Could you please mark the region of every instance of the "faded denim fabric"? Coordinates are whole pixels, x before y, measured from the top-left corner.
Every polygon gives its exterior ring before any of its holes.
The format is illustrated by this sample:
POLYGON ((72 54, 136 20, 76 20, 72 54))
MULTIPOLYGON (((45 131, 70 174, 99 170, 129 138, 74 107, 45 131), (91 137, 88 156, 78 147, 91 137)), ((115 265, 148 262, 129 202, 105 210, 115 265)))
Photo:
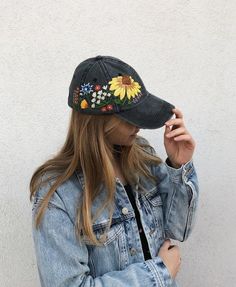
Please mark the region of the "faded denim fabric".
MULTIPOLYGON (((192 160, 177 169, 168 166, 166 162, 150 167, 151 171, 159 180, 156 184, 144 178, 139 178, 138 181, 144 186, 146 191, 139 192, 139 184, 132 186, 144 231, 148 242, 152 259, 145 261, 134 211, 122 183, 116 178, 116 189, 114 209, 112 220, 112 225, 102 246, 98 247, 94 246, 84 236, 84 242, 78 242, 75 235, 76 210, 81 198, 84 185, 84 178, 82 173, 76 173, 59 187, 52 197, 39 229, 37 230, 32 226, 34 244, 41 287, 154 287, 177 286, 176 282, 172 280, 168 271, 161 258, 157 256, 159 250, 165 239, 169 238, 181 241, 186 240, 190 234, 194 224, 199 191, 197 175, 192 160)), ((105 210, 93 224, 93 229, 98 239, 108 225, 108 210, 105 210)), ((50 187, 46 184, 37 191, 32 208, 32 219, 34 220, 38 204, 50 187)), ((94 202, 92 208, 93 213, 105 200, 105 188, 103 187, 101 195, 94 202)))

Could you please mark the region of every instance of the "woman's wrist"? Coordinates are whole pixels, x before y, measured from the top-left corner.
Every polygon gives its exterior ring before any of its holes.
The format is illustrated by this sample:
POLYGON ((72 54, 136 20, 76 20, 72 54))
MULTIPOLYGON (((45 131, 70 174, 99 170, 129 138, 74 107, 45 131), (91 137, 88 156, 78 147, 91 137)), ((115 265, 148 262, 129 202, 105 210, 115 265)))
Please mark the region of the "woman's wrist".
POLYGON ((177 164, 172 161, 170 161, 169 157, 167 157, 166 162, 170 167, 177 169, 181 167, 181 165, 177 164))

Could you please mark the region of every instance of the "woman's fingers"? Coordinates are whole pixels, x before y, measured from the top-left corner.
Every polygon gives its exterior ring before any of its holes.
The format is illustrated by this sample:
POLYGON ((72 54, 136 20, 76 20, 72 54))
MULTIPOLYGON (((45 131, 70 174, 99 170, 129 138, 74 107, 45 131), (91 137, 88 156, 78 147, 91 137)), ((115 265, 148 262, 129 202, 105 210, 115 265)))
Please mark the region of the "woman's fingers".
POLYGON ((182 135, 175 137, 174 138, 175 141, 189 141, 193 138, 188 134, 184 135, 182 135))
POLYGON ((173 130, 171 130, 168 134, 167 132, 166 137, 171 138, 171 137, 175 137, 180 135, 187 134, 187 132, 185 128, 183 127, 179 127, 181 128, 177 128, 173 130))
POLYGON ((179 127, 184 127, 183 115, 181 111, 177 108, 176 108, 172 110, 174 113, 176 117, 173 119, 171 119, 166 122, 165 121, 165 125, 170 127, 171 126, 172 126, 172 130, 177 129, 179 127))
POLYGON ((178 125, 179 126, 184 126, 184 123, 182 117, 181 119, 179 118, 174 118, 176 119, 171 119, 166 122, 165 125, 170 126, 178 125))
POLYGON ((177 119, 178 118, 183 118, 183 115, 181 111, 179 110, 181 109, 175 108, 172 110, 175 114, 177 119))

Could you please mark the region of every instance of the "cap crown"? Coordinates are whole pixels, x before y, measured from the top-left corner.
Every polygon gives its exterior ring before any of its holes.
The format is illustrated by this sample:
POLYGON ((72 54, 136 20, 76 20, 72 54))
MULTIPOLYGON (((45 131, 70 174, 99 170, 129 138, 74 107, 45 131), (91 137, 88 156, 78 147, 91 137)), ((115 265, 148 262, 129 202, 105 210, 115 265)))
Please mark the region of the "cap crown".
POLYGON ((133 108, 141 103, 147 95, 147 92, 143 83, 139 75, 131 66, 117 58, 109 56, 99 56, 87 59, 79 64, 75 70, 70 86, 69 91, 68 105, 73 108, 84 113, 93 114, 99 114, 116 113, 133 108))

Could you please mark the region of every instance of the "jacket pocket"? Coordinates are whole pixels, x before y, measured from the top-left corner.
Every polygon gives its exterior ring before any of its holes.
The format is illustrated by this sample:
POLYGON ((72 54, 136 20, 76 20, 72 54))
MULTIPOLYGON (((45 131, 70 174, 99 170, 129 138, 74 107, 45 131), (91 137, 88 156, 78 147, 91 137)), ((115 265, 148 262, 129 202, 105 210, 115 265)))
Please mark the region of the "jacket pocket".
POLYGON ((162 200, 160 194, 159 194, 156 186, 155 188, 145 194, 145 196, 152 206, 156 207, 161 206, 162 208, 162 200))
MULTIPOLYGON (((111 225, 110 229, 108 230, 107 231, 108 222, 106 223, 104 223, 93 225, 93 231, 97 239, 105 246, 109 244, 118 237, 120 236, 120 235, 123 231, 123 225, 121 224, 117 224, 111 225)), ((85 234, 82 238, 86 245, 93 245, 86 235, 85 237, 85 234)))
POLYGON ((125 231, 124 224, 122 221, 111 225, 109 230, 106 229, 108 222, 104 223, 100 223, 93 226, 93 230, 97 239, 100 240, 101 244, 100 246, 96 246, 89 241, 87 237, 83 236, 83 240, 87 247, 89 255, 88 257, 89 259, 88 265, 90 269, 90 274, 94 277, 101 276, 106 273, 111 271, 124 269, 128 263, 128 252, 126 236, 125 231), (107 258, 101 265, 101 258, 107 258), (106 235, 104 236, 104 231, 106 235))

